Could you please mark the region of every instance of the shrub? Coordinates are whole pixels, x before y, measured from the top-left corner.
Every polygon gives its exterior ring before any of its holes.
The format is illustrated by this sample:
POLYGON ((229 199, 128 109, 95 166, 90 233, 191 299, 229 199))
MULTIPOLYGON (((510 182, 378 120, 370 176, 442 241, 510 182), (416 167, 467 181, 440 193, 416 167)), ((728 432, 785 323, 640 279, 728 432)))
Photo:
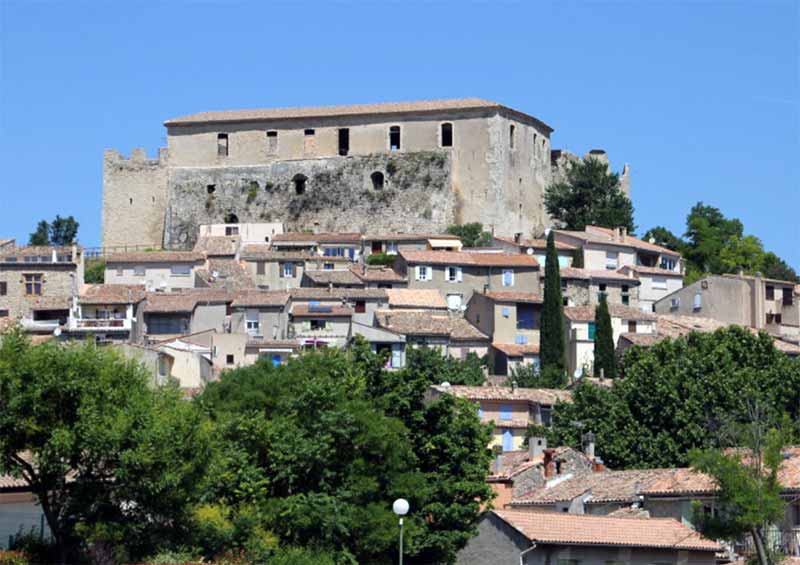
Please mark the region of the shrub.
POLYGON ((27 554, 20 551, 6 551, 0 550, 0 565, 29 565, 31 562, 27 554))
POLYGON ((367 257, 366 261, 368 265, 379 266, 393 266, 397 256, 384 253, 373 253, 367 257))

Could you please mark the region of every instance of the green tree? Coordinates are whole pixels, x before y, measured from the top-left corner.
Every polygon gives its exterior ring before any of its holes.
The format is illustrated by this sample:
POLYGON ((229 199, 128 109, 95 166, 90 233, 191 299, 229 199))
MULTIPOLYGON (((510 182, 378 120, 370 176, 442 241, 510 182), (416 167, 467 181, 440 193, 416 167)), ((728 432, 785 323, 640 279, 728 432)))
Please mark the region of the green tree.
POLYGON ((612 228, 625 226, 630 234, 635 231, 633 204, 621 189, 619 175, 610 171, 608 164, 592 157, 571 164, 567 170, 565 181, 549 185, 545 191, 545 207, 551 218, 560 222, 566 230, 583 230, 588 224, 612 228))
POLYGON ((67 345, 52 343, 33 346, 18 328, 4 335, 0 349, 0 471, 23 478, 36 495, 56 543, 61 561, 73 560, 78 540, 95 547, 124 545, 134 555, 166 539, 178 540, 186 534, 187 509, 208 458, 206 431, 201 413, 183 399, 177 388, 150 388, 148 376, 138 364, 125 361, 109 349, 99 349, 90 343, 67 345))
POLYGON ((85 262, 84 282, 88 284, 104 284, 105 261, 101 259, 96 259, 85 262))
POLYGON ((537 370, 535 366, 531 364, 516 365, 511 371, 510 380, 514 382, 517 386, 525 388, 544 388, 561 389, 567 385, 565 372, 557 367, 544 370, 537 370))
POLYGON ((52 223, 42 220, 38 223, 36 231, 30 234, 29 245, 46 246, 50 245, 57 246, 71 245, 76 240, 79 224, 72 215, 64 218, 57 214, 52 223))
POLYGON ((571 266, 574 268, 584 268, 584 253, 582 247, 577 247, 573 253, 573 258, 571 266))
POLYGON ((458 225, 452 225, 447 228, 447 233, 459 237, 465 247, 485 247, 491 245, 492 241, 492 235, 488 232, 483 230, 483 224, 476 222, 458 225))
POLYGON ((29 241, 29 245, 42 246, 46 246, 50 245, 50 228, 49 223, 45 220, 41 220, 37 225, 36 230, 30 234, 29 241))
POLYGON ((762 256, 760 262, 759 269, 762 273, 764 277, 781 280, 800 282, 797 272, 782 259, 772 252, 765 252, 762 256))
POLYGON ((601 294, 600 300, 595 310, 595 326, 594 357, 594 375, 598 376, 602 375, 606 378, 616 378, 616 365, 615 346, 613 338, 613 330, 606 297, 605 294, 601 294))
POLYGON ((748 399, 764 407, 764 418, 768 425, 776 425, 786 412, 795 420, 800 414, 800 363, 775 349, 773 339, 765 333, 755 335, 746 329, 734 326, 711 333, 693 333, 675 340, 665 340, 648 348, 632 347, 623 358, 618 378, 609 390, 585 383, 576 389, 571 404, 559 405, 554 411, 554 434, 560 443, 578 446, 581 432, 592 431, 596 435, 599 454, 611 468, 662 467, 687 465, 691 448, 711 448, 726 447, 718 431, 729 422, 749 422, 748 399))
POLYGON ((686 243, 679 237, 665 227, 661 226, 657 226, 647 231, 643 236, 643 240, 650 242, 652 239, 652 243, 682 253, 686 243))
POLYGON ((759 565, 774 565, 780 561, 780 556, 769 540, 768 533, 771 526, 781 522, 784 518, 786 504, 781 495, 782 488, 777 477, 783 460, 782 453, 787 432, 776 428, 765 430, 762 422, 754 421, 745 426, 741 435, 743 448, 727 451, 717 449, 693 450, 690 455, 692 467, 711 476, 718 487, 716 502, 717 512, 713 515, 703 513, 701 505, 695 505, 695 515, 699 529, 705 534, 716 539, 739 539, 745 535, 752 536, 759 565))
POLYGON ((563 318, 563 302, 558 257, 555 246, 553 231, 548 234, 545 268, 544 300, 540 334, 540 356, 542 371, 557 370, 562 372, 566 369, 563 318))

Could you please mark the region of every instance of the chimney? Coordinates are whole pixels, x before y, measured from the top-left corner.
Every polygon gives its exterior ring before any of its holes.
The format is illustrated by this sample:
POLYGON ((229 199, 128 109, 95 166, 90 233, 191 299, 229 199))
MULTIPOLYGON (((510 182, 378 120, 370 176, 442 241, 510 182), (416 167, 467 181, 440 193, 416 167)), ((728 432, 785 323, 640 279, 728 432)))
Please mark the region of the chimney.
POLYGON ((595 436, 592 432, 588 432, 582 436, 582 440, 583 448, 585 454, 590 460, 594 461, 595 457, 595 436))
POLYGON ((537 458, 542 455, 547 448, 547 442, 546 438, 542 437, 530 437, 528 447, 529 455, 529 459, 533 459, 537 458))
POLYGON ((601 472, 606 470, 606 468, 602 459, 598 457, 595 457, 592 463, 592 471, 595 472, 601 472))
POLYGON ((544 474, 546 479, 552 478, 555 473, 555 465, 554 456, 555 450, 551 448, 543 449, 543 453, 544 461, 543 459, 544 474))
POLYGON ((627 227, 621 227, 620 230, 621 237, 621 241, 624 242, 626 238, 627 234, 627 227))

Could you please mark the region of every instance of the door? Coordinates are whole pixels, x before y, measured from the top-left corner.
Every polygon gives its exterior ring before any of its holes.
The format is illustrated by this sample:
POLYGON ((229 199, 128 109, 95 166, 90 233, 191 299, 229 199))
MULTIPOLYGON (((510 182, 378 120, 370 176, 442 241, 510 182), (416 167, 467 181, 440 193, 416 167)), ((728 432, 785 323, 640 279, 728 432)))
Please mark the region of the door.
POLYGON ((504 429, 502 436, 502 448, 504 452, 513 450, 513 435, 510 429, 504 429))

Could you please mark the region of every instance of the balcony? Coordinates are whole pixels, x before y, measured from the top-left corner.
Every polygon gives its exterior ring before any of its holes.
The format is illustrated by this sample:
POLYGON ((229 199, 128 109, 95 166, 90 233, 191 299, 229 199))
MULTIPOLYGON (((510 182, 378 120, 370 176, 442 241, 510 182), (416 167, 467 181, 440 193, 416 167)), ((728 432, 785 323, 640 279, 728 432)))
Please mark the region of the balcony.
POLYGON ((130 331, 132 324, 131 318, 119 317, 117 318, 70 318, 69 323, 69 330, 86 331, 130 331))

